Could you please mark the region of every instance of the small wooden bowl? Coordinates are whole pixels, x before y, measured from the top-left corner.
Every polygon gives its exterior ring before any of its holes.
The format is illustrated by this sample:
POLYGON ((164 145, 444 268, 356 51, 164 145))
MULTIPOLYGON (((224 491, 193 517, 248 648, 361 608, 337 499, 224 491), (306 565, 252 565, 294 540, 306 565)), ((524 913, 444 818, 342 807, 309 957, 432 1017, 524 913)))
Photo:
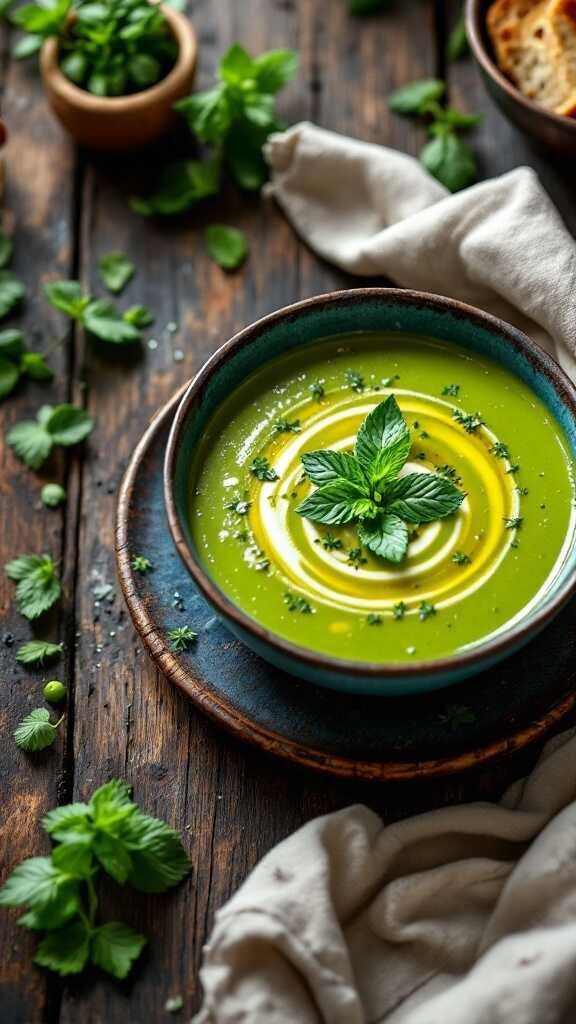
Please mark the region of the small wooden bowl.
POLYGON ((177 115, 173 109, 175 102, 190 93, 196 65, 197 41, 193 26, 186 17, 165 5, 162 10, 178 44, 178 54, 175 65, 163 79, 149 89, 123 97, 98 97, 72 83, 60 70, 57 39, 47 39, 41 50, 40 65, 44 85, 51 108, 65 128, 79 144, 99 151, 118 152, 148 145, 156 141, 176 123, 177 115))
POLYGON ((523 95, 497 66, 487 27, 487 13, 492 0, 467 0, 466 13, 466 22, 467 32, 473 54, 480 68, 485 85, 505 116, 524 132, 532 137, 545 148, 565 156, 576 157, 576 119, 569 118, 552 113, 523 95))

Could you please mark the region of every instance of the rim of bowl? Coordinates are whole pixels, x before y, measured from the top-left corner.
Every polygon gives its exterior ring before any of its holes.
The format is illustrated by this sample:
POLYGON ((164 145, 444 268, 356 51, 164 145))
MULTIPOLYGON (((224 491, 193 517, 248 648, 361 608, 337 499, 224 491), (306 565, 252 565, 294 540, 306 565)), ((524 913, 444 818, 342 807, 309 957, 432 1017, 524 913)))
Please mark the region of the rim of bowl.
POLYGON ((392 676, 409 679, 425 676, 432 677, 465 668, 486 657, 503 655, 528 634, 535 633, 553 619, 576 589, 576 573, 572 574, 544 605, 498 638, 478 644, 473 650, 436 659, 409 662, 362 662, 337 658, 296 645, 261 625, 230 600, 205 571, 188 541, 180 517, 175 491, 175 470, 182 436, 190 411, 210 379, 232 354, 248 345, 278 321, 294 317, 320 306, 361 304, 367 300, 382 300, 386 303, 426 306, 456 315, 502 336, 550 380, 559 398, 576 418, 576 388, 558 364, 522 332, 494 316, 468 304, 447 298, 413 290, 389 288, 358 288, 319 295, 293 303, 261 318, 237 333, 216 350, 188 385, 180 402, 170 432, 164 463, 164 493, 169 527, 179 555, 202 593, 225 619, 229 619, 260 642, 274 647, 286 656, 318 670, 328 670, 336 675, 381 678, 392 676))
POLYGON ((140 111, 151 103, 169 94, 194 67, 197 54, 197 39, 194 27, 188 18, 176 10, 162 3, 161 9, 170 27, 178 45, 178 52, 174 65, 166 75, 151 87, 129 95, 113 97, 99 97, 76 85, 63 74, 58 63, 59 48, 57 39, 49 37, 43 45, 41 52, 41 64, 42 72, 58 95, 76 107, 88 111, 107 111, 116 113, 140 111))
POLYGON ((547 109, 524 95, 506 76, 498 66, 485 42, 488 37, 488 31, 486 23, 486 17, 489 0, 467 0, 466 7, 466 26, 468 38, 475 57, 484 70, 512 99, 525 108, 527 112, 548 120, 567 131, 572 132, 576 139, 576 119, 561 115, 547 109))

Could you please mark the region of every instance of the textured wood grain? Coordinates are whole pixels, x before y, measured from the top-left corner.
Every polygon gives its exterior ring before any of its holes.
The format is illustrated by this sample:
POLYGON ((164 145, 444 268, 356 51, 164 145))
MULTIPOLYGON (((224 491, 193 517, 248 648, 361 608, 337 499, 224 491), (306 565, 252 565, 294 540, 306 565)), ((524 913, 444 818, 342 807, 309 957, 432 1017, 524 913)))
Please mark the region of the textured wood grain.
MULTIPOLYGON (((145 808, 180 829, 195 867, 191 879, 168 898, 134 898, 108 885, 101 915, 125 919, 150 937, 150 945, 129 982, 120 985, 96 975, 68 984, 50 981, 29 963, 33 943, 14 926, 14 915, 0 914, 1 1018, 10 1023, 112 1024, 165 1021, 164 1002, 169 995, 183 994, 186 1020, 200 1001, 197 970, 214 913, 268 848, 310 817, 361 799, 390 818, 466 796, 488 797, 527 765, 526 759, 470 781, 376 788, 318 778, 237 744, 198 713, 149 665, 119 597, 96 606, 94 586, 115 580, 113 537, 115 496, 125 466, 150 417, 225 338, 256 317, 300 297, 355 283, 314 258, 296 239, 278 210, 266 202, 233 193, 171 224, 142 221, 128 210, 127 195, 141 187, 150 170, 145 157, 125 166, 82 157, 78 172, 79 204, 73 202, 74 164, 72 152, 46 110, 34 72, 8 64, 4 108, 12 134, 7 208, 19 227, 18 269, 32 284, 41 275, 69 275, 74 263, 73 242, 77 236, 80 275, 100 294, 95 267, 102 252, 124 248, 136 261, 139 272, 120 302, 146 302, 158 318, 141 353, 123 361, 80 339, 74 357, 64 349, 51 360, 60 373, 50 397, 85 401, 99 423, 84 455, 74 455, 67 470, 71 495, 66 513, 36 511, 39 483, 1 447, 2 560, 21 550, 50 550, 63 560, 67 589, 64 626, 69 642, 78 633, 70 680, 73 690, 68 756, 60 738, 57 747, 32 765, 6 736, 0 755, 4 803, 2 821, 6 868, 29 854, 45 851, 36 822, 49 805, 85 796, 113 775, 128 779, 145 808), (208 261, 202 239, 203 226, 215 220, 243 227, 250 239, 251 257, 242 272, 228 276, 208 261)), ((295 46, 303 57, 300 77, 282 96, 281 107, 287 122, 309 117, 325 126, 416 153, 424 141, 422 129, 387 112, 386 93, 409 79, 435 72, 441 48, 434 40, 440 3, 398 0, 389 12, 373 19, 349 19, 342 0, 197 0, 189 5, 200 39, 199 87, 210 85, 219 54, 237 38, 255 52, 268 47, 295 46)), ((483 173, 532 160, 532 151, 492 113, 478 137, 483 173)), ((14 670, 13 650, 0 645, 4 678, 3 723, 5 734, 36 699, 41 675, 14 670)), ((452 71, 455 93, 473 106, 490 106, 472 69, 465 63, 452 71)), ((0 582, 1 636, 9 629, 25 640, 29 631, 13 610, 11 584, 0 582)), ((37 385, 2 407, 3 424, 32 412, 43 398, 37 385)), ((26 319, 49 339, 59 322, 41 302, 29 304, 26 319)), ((547 182, 570 216, 576 215, 560 172, 542 165, 547 182)))

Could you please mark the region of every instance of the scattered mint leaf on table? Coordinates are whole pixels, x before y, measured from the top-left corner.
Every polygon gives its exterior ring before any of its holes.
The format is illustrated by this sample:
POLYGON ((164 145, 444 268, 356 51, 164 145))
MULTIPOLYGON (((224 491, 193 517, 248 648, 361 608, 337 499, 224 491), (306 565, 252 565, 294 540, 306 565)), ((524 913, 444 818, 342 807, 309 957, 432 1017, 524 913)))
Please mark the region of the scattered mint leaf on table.
POLYGON ((43 666, 46 661, 52 660, 62 655, 63 647, 62 643, 54 643, 46 641, 36 640, 25 642, 18 650, 16 654, 16 661, 22 664, 43 666))
POLYGON ((35 963, 56 972, 62 976, 80 973, 88 961, 90 949, 90 933, 83 921, 77 919, 64 927, 51 932, 39 943, 34 959, 35 963))
POLYGON ((453 132, 444 128, 434 133, 435 137, 423 148, 420 154, 420 160, 427 171, 451 192, 456 192, 472 184, 476 176, 476 164, 473 152, 469 146, 453 132))
POLYGON ((124 253, 116 251, 103 255, 98 262, 98 269, 100 278, 105 287, 114 293, 120 293, 132 278, 135 272, 135 266, 124 253))
POLYGON ((41 499, 43 504, 49 508, 55 508, 60 506, 66 499, 66 491, 61 485, 54 483, 49 483, 44 485, 41 492, 41 499))
POLYGON ((25 288, 22 282, 16 277, 12 271, 4 269, 0 271, 0 318, 4 317, 16 307, 21 302, 25 295, 25 288))
POLYGON ((140 327, 135 323, 134 306, 129 310, 128 315, 119 313, 114 304, 106 299, 94 299, 89 295, 83 294, 80 283, 75 281, 57 281, 45 285, 45 295, 50 304, 71 319, 82 324, 91 334, 103 341, 115 344, 133 343, 141 339, 140 327))
POLYGON ((56 737, 56 732, 63 719, 62 718, 55 723, 51 723, 49 711, 43 707, 34 710, 24 717, 14 731, 14 738, 18 747, 27 752, 38 752, 52 745, 56 737))
POLYGON ((13 362, 1 355, 0 356, 0 398, 6 397, 14 390, 20 379, 21 373, 19 367, 13 362))
POLYGON ((148 308, 143 305, 139 304, 128 308, 123 315, 125 321, 141 329, 151 325, 154 321, 154 317, 148 308))
POLYGON ((16 593, 18 609, 22 615, 31 620, 36 619, 50 608, 60 598, 62 590, 56 571, 56 565, 49 555, 22 555, 5 564, 5 573, 8 578, 17 584, 16 593))
POLYGON ((32 352, 27 352, 22 356, 21 365, 21 371, 27 376, 36 381, 44 381, 51 380, 54 374, 51 368, 46 364, 44 356, 40 353, 32 352))
POLYGON ((145 216, 170 216, 180 214, 190 209, 200 201, 219 193, 221 182, 221 164, 219 158, 202 162, 193 160, 175 162, 164 167, 154 191, 145 198, 132 197, 130 205, 135 212, 145 216))
POLYGON ((469 50, 469 46, 466 28, 465 16, 463 12, 458 19, 450 32, 446 48, 446 57, 448 61, 452 63, 458 61, 468 54, 469 50))
POLYGON ((442 475, 430 473, 413 473, 403 477, 397 477, 408 458, 411 446, 409 429, 395 398, 392 394, 377 406, 366 418, 359 428, 354 454, 329 451, 319 451, 303 454, 302 463, 307 477, 316 487, 296 509, 299 514, 315 522, 334 526, 357 521, 359 540, 376 555, 394 563, 400 562, 405 556, 409 541, 407 523, 423 523, 446 517, 458 509, 465 495, 442 475))
POLYGON ((24 335, 20 330, 12 328, 6 328, 0 331, 0 356, 7 358, 18 360, 23 354, 25 350, 24 335))
POLYGON ((125 978, 128 974, 134 961, 138 958, 146 942, 146 938, 121 922, 110 922, 94 930, 92 937, 91 958, 93 963, 100 967, 108 973, 119 979, 125 978))
POLYGON ((211 259, 224 270, 230 271, 238 268, 246 259, 248 252, 248 247, 245 235, 238 229, 218 224, 212 224, 206 229, 205 238, 208 252, 211 259))
POLYGON ((42 35, 23 35, 14 45, 12 49, 12 55, 15 59, 20 60, 27 59, 37 53, 41 48, 44 41, 42 35))
POLYGON ((47 459, 53 449, 53 440, 40 423, 32 421, 23 421, 14 426, 7 434, 7 442, 21 461, 25 463, 29 468, 38 469, 47 459))
POLYGON ((64 404, 56 407, 44 406, 37 412, 37 421, 23 421, 15 425, 7 434, 8 443, 15 453, 29 468, 38 469, 47 459, 55 445, 67 447, 75 445, 87 438, 94 428, 94 419, 84 410, 68 404, 64 404))
POLYGON ((425 113, 429 104, 442 98, 445 92, 445 83, 438 79, 425 79, 414 81, 401 87, 391 94, 388 100, 389 108, 394 112, 406 116, 419 115, 425 113))

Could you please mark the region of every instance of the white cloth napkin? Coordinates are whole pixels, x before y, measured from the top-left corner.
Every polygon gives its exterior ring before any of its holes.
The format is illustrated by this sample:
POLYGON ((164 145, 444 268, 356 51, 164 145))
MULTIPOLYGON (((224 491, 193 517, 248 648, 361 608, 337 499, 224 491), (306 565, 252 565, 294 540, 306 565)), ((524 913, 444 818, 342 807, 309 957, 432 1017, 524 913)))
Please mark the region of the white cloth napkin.
MULTIPOLYGON (((310 822, 267 855, 217 917, 201 973, 205 996, 199 1024, 576 1024, 576 780, 576 730, 550 742, 529 779, 512 785, 499 804, 479 803, 430 812, 386 827, 367 807, 355 806, 310 822)), ((403 286, 447 295, 481 306, 527 330, 576 378, 576 247, 533 172, 525 167, 451 196, 409 156, 302 124, 270 139, 266 154, 274 174, 269 188, 302 237, 323 257, 352 273, 384 276, 403 286)))

